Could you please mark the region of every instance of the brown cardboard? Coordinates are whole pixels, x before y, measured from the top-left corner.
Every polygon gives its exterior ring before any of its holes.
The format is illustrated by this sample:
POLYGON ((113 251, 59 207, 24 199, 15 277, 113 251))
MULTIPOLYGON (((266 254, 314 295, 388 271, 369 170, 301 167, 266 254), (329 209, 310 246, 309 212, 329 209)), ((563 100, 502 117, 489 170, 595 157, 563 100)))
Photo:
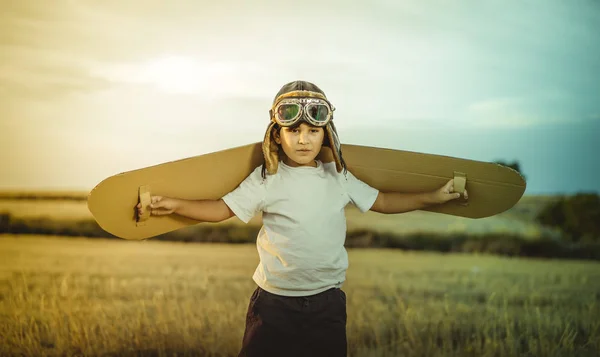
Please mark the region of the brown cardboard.
MULTIPOLYGON (((149 185, 139 186, 139 201, 143 207, 148 207, 151 202, 151 189, 149 185)), ((142 214, 138 215, 136 223, 137 226, 142 226, 146 224, 146 222, 150 217, 150 211, 144 208, 142 214)))
MULTIPOLYGON (((151 189, 150 194, 191 199, 218 199, 238 186, 263 161, 261 142, 218 152, 198 156, 122 173, 103 180, 88 195, 88 207, 97 222, 104 230, 124 239, 144 239, 199 223, 176 215, 143 217, 140 225, 137 220, 135 207, 143 194, 147 202, 147 189, 151 189)), ((432 207, 425 210, 451 215, 474 218, 488 217, 502 212, 512 207, 523 195, 526 185, 524 180, 518 172, 502 165, 437 155, 353 145, 342 145, 342 153, 350 171, 359 179, 384 192, 421 192, 436 190, 457 174, 464 174, 464 182, 469 198, 467 203, 462 200, 451 201, 443 205, 432 207)), ((330 149, 324 147, 319 158, 326 163, 334 160, 330 149)))

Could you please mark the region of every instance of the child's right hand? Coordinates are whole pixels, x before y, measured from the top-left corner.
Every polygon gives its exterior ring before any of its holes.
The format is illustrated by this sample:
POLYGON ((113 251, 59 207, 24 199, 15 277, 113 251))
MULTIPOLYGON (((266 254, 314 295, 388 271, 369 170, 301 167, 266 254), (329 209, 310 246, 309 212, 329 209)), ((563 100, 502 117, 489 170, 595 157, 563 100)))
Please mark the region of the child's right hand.
MULTIPOLYGON (((158 196, 151 196, 151 202, 150 206, 145 208, 150 210, 151 215, 168 215, 173 213, 177 208, 177 200, 168 197, 158 196)), ((139 216, 142 210, 141 203, 138 203, 137 208, 139 216)))

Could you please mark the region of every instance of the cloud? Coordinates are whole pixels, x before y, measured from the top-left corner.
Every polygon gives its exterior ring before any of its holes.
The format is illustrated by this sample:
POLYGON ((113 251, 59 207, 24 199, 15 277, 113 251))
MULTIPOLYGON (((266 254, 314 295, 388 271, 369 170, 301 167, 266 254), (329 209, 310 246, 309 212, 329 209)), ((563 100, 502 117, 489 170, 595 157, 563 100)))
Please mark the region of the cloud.
POLYGON ((10 5, 4 4, 0 6, 0 46, 4 47, 3 50, 9 50, 14 47, 42 48, 60 50, 57 46, 79 38, 83 29, 79 25, 81 24, 69 1, 61 0, 51 2, 38 2, 10 1, 10 5))
POLYGON ((84 93, 109 88, 110 82, 91 75, 89 70, 95 61, 77 46, 83 43, 93 46, 94 40, 90 41, 88 28, 77 15, 76 9, 71 1, 57 0, 59 1, 34 3, 13 1, 0 7, 0 51, 3 55, 0 59, 0 91, 13 100, 34 99, 51 99, 76 93, 84 93))
POLYGON ((549 125, 578 123, 593 120, 588 111, 595 106, 594 102, 589 100, 589 96, 581 97, 576 93, 564 89, 550 88, 548 89, 529 93, 519 96, 496 97, 488 98, 469 104, 465 110, 466 116, 464 120, 470 125, 494 128, 520 128, 549 125))
POLYGON ((536 113, 529 112, 524 109, 524 101, 519 98, 497 98, 495 99, 490 99, 474 103, 468 107, 468 113, 471 118, 470 124, 480 127, 493 128, 525 128, 543 123, 543 118, 536 113))
MULTIPOLYGON (((50 4, 21 2, 0 13, 0 51, 9 58, 9 67, 32 82, 11 78, 11 84, 21 94, 39 95, 55 86, 64 92, 101 89, 111 85, 133 85, 162 87, 173 92, 207 93, 217 86, 201 82, 217 82, 227 96, 271 97, 284 82, 304 78, 319 84, 343 108, 355 107, 352 113, 361 118, 367 115, 390 121, 400 118, 424 118, 445 120, 466 114, 482 125, 532 125, 560 116, 534 108, 552 106, 565 117, 581 115, 566 110, 590 101, 590 93, 597 93, 599 84, 589 76, 591 64, 599 55, 591 35, 598 26, 598 6, 588 4, 573 8, 554 1, 542 9, 525 4, 514 4, 500 12, 496 2, 446 6, 411 1, 397 2, 382 0, 351 7, 339 0, 322 3, 283 4, 270 1, 256 3, 227 1, 218 3, 204 1, 148 2, 142 6, 135 0, 92 2, 58 0, 50 4), (165 56, 177 56, 197 62, 200 68, 185 81, 169 78, 168 71, 162 74, 148 72, 149 63, 165 56), (562 102, 564 109, 529 95, 552 86, 571 92, 573 103, 562 102), (25 74, 34 64, 52 61, 54 68, 32 70, 43 79, 39 82, 25 74), (562 15, 582 20, 575 25, 562 15), (388 111, 389 103, 394 103, 395 112, 388 111), (76 67, 69 76, 64 69, 76 67), (289 24, 301 24, 291 29, 289 24)), ((598 108, 588 103, 587 112, 597 112, 598 108)))
POLYGON ((587 118, 590 120, 594 121, 595 120, 600 120, 600 113, 591 113, 593 114, 589 114, 587 118))
POLYGON ((85 65, 76 61, 71 61, 64 59, 56 61, 47 60, 38 62, 34 60, 7 63, 0 66, 0 88, 12 98, 20 98, 49 99, 55 98, 76 93, 85 93, 109 88, 112 84, 104 79, 93 76, 85 65))

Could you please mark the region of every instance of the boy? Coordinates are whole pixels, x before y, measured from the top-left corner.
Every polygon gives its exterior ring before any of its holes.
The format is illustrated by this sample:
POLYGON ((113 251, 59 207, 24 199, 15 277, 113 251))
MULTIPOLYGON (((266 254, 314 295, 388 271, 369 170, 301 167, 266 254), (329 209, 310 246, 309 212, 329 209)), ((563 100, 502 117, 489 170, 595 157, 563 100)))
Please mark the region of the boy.
POLYGON ((219 200, 206 200, 194 201, 163 197, 152 197, 151 213, 155 215, 176 214, 202 221, 217 222, 236 216, 246 223, 257 213, 262 212, 263 224, 256 241, 260 262, 253 276, 257 287, 251 297, 246 318, 246 327, 239 356, 347 356, 346 325, 346 296, 342 288, 348 266, 348 257, 344 246, 346 231, 345 206, 351 202, 363 212, 370 210, 382 213, 398 213, 412 211, 458 198, 461 194, 453 193, 452 180, 436 191, 416 194, 392 193, 380 192, 354 177, 346 168, 333 120, 333 107, 321 89, 309 82, 296 81, 284 85, 276 96, 270 111, 270 122, 263 141, 264 164, 256 169, 234 190, 219 200), (316 158, 324 144, 331 147, 335 162, 323 163, 316 158))

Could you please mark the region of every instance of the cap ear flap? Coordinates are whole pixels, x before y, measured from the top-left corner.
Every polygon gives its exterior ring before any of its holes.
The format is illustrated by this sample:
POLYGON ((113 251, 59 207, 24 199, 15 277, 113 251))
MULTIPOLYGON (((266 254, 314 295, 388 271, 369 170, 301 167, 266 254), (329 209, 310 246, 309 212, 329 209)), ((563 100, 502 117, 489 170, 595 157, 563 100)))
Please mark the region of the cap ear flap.
POLYGON ((329 122, 326 127, 326 130, 331 148, 333 154, 337 172, 340 173, 343 169, 341 157, 341 145, 333 122, 329 122))
POLYGON ((262 149, 265 162, 266 170, 269 174, 274 174, 277 172, 279 159, 279 148, 277 144, 274 140, 272 135, 276 124, 277 123, 271 122, 267 128, 262 146, 262 149))

